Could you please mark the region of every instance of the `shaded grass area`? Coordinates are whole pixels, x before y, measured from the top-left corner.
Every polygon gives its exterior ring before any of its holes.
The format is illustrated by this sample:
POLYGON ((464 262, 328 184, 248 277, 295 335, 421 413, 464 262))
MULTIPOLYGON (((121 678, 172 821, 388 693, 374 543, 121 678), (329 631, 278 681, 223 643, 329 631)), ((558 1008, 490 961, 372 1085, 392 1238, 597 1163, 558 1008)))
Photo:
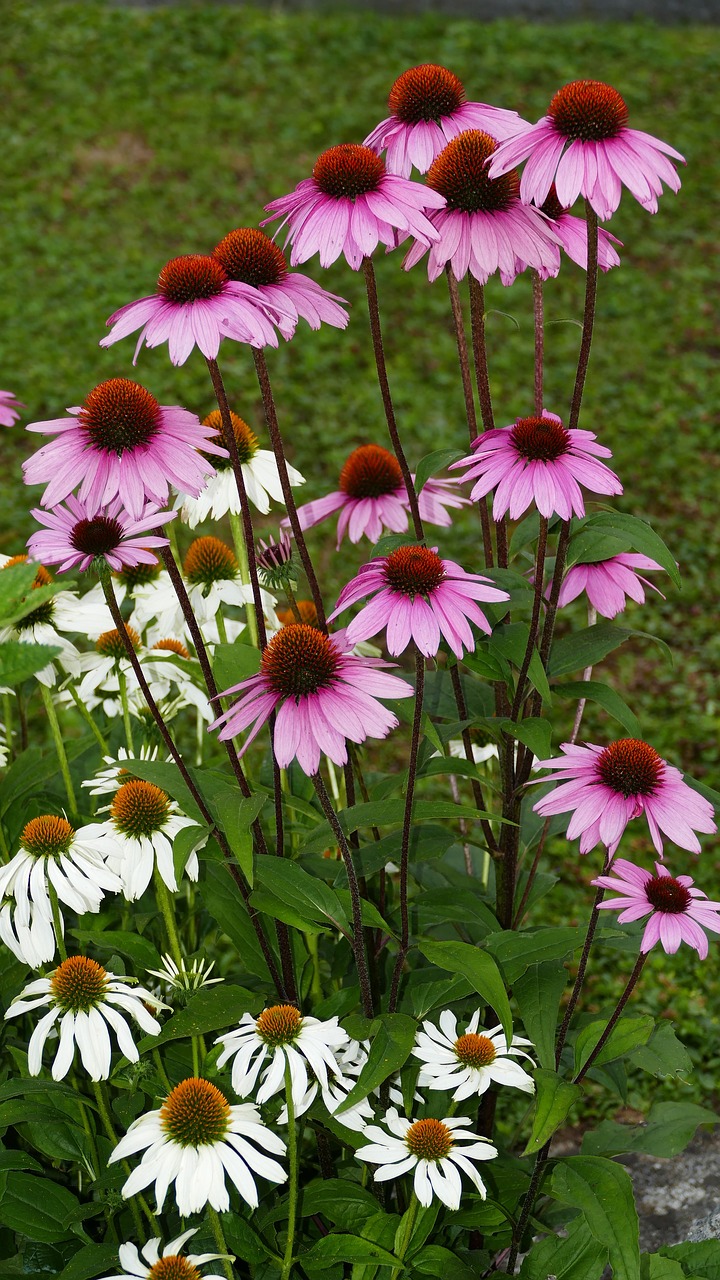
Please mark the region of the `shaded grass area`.
MULTIPOLYGON (((681 564, 685 588, 628 615, 629 624, 655 632, 676 647, 675 668, 647 641, 621 650, 606 666, 640 717, 644 735, 674 762, 717 786, 718 716, 715 677, 720 648, 715 617, 718 592, 716 422, 712 380, 719 344, 708 264, 716 240, 718 175, 716 78, 720 31, 714 28, 661 29, 649 24, 532 26, 514 22, 476 23, 433 16, 389 20, 374 14, 281 13, 241 7, 130 9, 37 3, 6 5, 0 88, 0 215, 3 279, 0 294, 0 382, 26 401, 29 420, 56 417, 105 377, 132 375, 132 339, 104 352, 96 346, 110 311, 151 291, 162 263, 178 253, 207 252, 232 226, 257 224, 266 201, 291 189, 328 145, 363 138, 383 115, 390 83, 407 65, 436 60, 456 70, 471 97, 515 108, 532 120, 542 114, 554 89, 571 78, 592 77, 611 81, 627 98, 632 124, 667 139, 689 159, 680 196, 665 195, 655 219, 626 196, 611 228, 625 242, 622 267, 600 281, 599 319, 584 407, 584 423, 610 445, 626 489, 621 506, 652 519, 681 564)), ((312 262, 308 271, 354 305, 347 332, 298 330, 297 338, 268 357, 290 459, 306 474, 308 499, 332 489, 347 451, 368 439, 385 444, 385 427, 374 377, 361 278, 340 265, 324 273, 312 262)), ((394 254, 376 262, 396 410, 412 465, 436 447, 466 447, 467 433, 444 279, 430 287, 422 265, 406 276, 394 254)), ((528 411, 533 382, 530 281, 522 279, 509 291, 492 281, 487 290, 491 380, 499 424, 528 411)), ((547 290, 548 341, 547 406, 567 413, 582 309, 583 274, 569 264, 547 290)), ((137 374, 163 403, 182 403, 204 415, 212 406, 204 362, 197 354, 176 371, 163 348, 141 354, 137 374)), ((32 529, 19 463, 29 450, 23 432, 3 435, 5 479, 0 507, 2 549, 14 554, 32 529)), ((674 1012, 702 1062, 704 1041, 717 1031, 700 966, 683 968, 686 989, 674 1012)), ((220 353, 234 407, 264 435, 260 402, 248 350, 229 346, 220 353)), ((318 530, 311 541, 329 597, 365 556, 366 547, 335 554, 326 530, 318 530)), ((453 550, 471 568, 478 568, 477 521, 470 515, 457 523, 453 550)), ((587 736, 617 732, 591 709, 586 724, 587 736)), ((714 856, 708 851, 698 878, 707 888, 714 856)))

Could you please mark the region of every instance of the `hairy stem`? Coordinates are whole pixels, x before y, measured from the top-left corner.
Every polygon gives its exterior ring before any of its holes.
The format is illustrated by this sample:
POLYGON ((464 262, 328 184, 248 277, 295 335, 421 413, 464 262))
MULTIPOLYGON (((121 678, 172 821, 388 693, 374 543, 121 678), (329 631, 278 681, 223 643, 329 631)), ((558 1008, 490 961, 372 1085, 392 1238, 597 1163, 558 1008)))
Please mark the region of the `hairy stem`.
POLYGON ((534 399, 535 415, 541 416, 543 408, 544 354, 544 313, 543 282, 541 277, 537 271, 532 270, 534 331, 534 399))
MULTIPOLYGON (((457 280, 448 261, 446 269, 461 377, 470 442, 478 438, 478 428, 465 327, 457 280)), ((481 523, 486 568, 492 568, 494 563, 490 521, 487 503, 487 498, 484 496, 478 500, 478 507, 481 523)))
POLYGON ((50 690, 43 684, 38 682, 44 707, 49 724, 54 745, 67 797, 71 817, 77 818, 78 812, 77 802, 62 734, 57 715, 50 690))
POLYGON ((412 814, 421 731, 424 693, 425 663, 423 655, 416 649, 415 660, 415 687, 414 710, 403 824, 401 840, 400 885, 401 939, 392 977, 388 1011, 392 1013, 396 1010, 403 967, 409 948, 408 878, 410 841, 412 826, 412 814))
POLYGON ((641 952, 623 992, 618 1001, 617 1005, 597 1043, 573 1081, 574 1085, 580 1083, 608 1040, 639 978, 647 958, 647 954, 641 952))
POLYGON ((587 258, 586 287, 582 334, 574 389, 568 425, 571 430, 577 427, 586 377, 592 340, 595 315, 598 277, 598 217, 587 198, 585 204, 587 228, 587 258))

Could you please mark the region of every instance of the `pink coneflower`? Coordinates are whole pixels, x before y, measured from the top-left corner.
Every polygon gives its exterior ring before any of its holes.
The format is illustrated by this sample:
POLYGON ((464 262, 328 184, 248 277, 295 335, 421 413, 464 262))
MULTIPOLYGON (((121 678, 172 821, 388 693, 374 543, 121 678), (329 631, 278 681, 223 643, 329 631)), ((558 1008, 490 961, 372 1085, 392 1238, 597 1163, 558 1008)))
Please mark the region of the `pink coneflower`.
MULTIPOLYGON (((538 210, 523 204, 519 197, 519 180, 515 172, 493 181, 487 171, 487 160, 494 152, 497 144, 491 134, 475 129, 463 132, 448 144, 433 163, 427 175, 427 186, 445 197, 446 207, 429 215, 438 235, 430 248, 428 260, 428 278, 434 282, 449 262, 457 279, 463 278, 468 270, 483 285, 494 272, 499 272, 502 283, 507 286, 529 265, 549 276, 557 274, 559 267, 558 240, 549 223, 538 210)), ((403 265, 407 271, 420 260, 428 248, 427 242, 418 238, 405 257, 403 265)))
POLYGON ((349 314, 340 304, 345 300, 325 290, 311 278, 299 272, 289 272, 281 248, 263 232, 255 228, 239 228, 230 232, 213 250, 213 257, 220 263, 229 279, 253 287, 260 299, 259 305, 263 308, 268 319, 275 323, 285 340, 293 337, 299 317, 305 319, 312 329, 318 330, 322 323, 343 329, 348 325, 349 314))
POLYGON ((554 180, 558 198, 563 207, 570 208, 580 194, 587 199, 601 220, 609 219, 618 207, 623 183, 650 214, 658 211, 657 197, 661 194, 663 181, 675 192, 681 185, 676 170, 666 157, 685 163, 683 156, 667 144, 649 134, 627 127, 628 109, 622 97, 614 88, 599 81, 585 80, 568 83, 554 95, 546 115, 528 130, 500 143, 490 166, 491 177, 498 178, 526 159, 519 192, 523 201, 542 205, 554 180))
POLYGON ((229 279, 219 260, 211 255, 188 254, 167 261, 158 278, 156 293, 125 305, 110 315, 106 325, 114 327, 112 333, 101 340, 99 346, 107 347, 141 328, 133 360, 135 364, 143 342, 151 349, 167 341, 171 360, 174 365, 184 364, 196 344, 207 359, 217 357, 221 339, 226 335, 255 347, 278 346, 277 336, 267 314, 268 308, 255 288, 229 279))
POLYGON ((464 86, 457 76, 442 66, 429 63, 406 70, 394 83, 387 102, 392 115, 378 124, 365 140, 365 144, 379 154, 386 151, 385 160, 388 172, 408 178, 414 165, 421 174, 427 172, 436 157, 457 134, 468 129, 481 129, 500 139, 514 136, 522 129, 530 127, 516 112, 481 103, 467 102, 464 86))
MULTIPOLYGON (((351 542, 356 543, 365 535, 374 544, 384 532, 403 533, 407 531, 409 504, 400 466, 393 454, 381 446, 371 444, 357 447, 348 457, 340 473, 339 490, 299 507, 298 512, 301 528, 306 529, 339 512, 337 531, 337 548, 347 531, 351 542)), ((460 508, 469 502, 457 493, 452 480, 432 479, 425 484, 418 497, 421 518, 431 524, 447 527, 453 523, 445 508, 460 508)))
POLYGON ((387 650, 394 656, 403 653, 412 639, 421 653, 428 657, 436 656, 443 637, 459 660, 476 646, 468 620, 490 634, 493 628, 474 601, 497 602, 508 600, 507 593, 494 587, 490 580, 481 575, 468 573, 453 561, 440 559, 435 549, 415 545, 400 547, 389 555, 371 560, 343 589, 330 620, 368 594, 376 593, 347 628, 348 643, 353 645, 376 635, 386 627, 387 650))
POLYGON ((468 467, 465 479, 476 481, 470 495, 473 500, 481 498, 497 485, 493 503, 493 519, 499 521, 507 511, 512 519, 518 519, 534 500, 541 515, 547 518, 555 514, 566 520, 585 513, 581 484, 595 494, 615 495, 624 492, 619 479, 599 458, 612 456, 610 449, 597 443, 595 434, 586 430, 565 428, 557 415, 544 410, 541 415, 517 419, 514 425, 486 431, 473 442, 471 455, 451 465, 451 469, 468 467))
MULTIPOLYGON (((587 270, 588 246, 586 220, 575 216, 559 203, 554 183, 540 210, 550 221, 551 226, 567 256, 584 270, 587 270)), ((620 259, 613 245, 622 246, 622 242, 603 228, 598 228, 598 267, 605 272, 620 264, 620 259)), ((543 268, 539 273, 543 279, 549 278, 547 273, 543 268)))
POLYGON ((538 762, 538 767, 553 770, 553 776, 539 781, 557 781, 561 784, 535 804, 534 810, 544 817, 560 813, 573 812, 566 834, 570 841, 580 836, 580 853, 585 855, 599 843, 604 844, 612 858, 629 820, 645 813, 655 849, 663 857, 663 834, 682 848, 699 854, 701 846, 694 832, 712 833, 716 831, 712 805, 683 781, 681 773, 661 758, 653 748, 643 741, 630 738, 617 741, 608 746, 561 744, 562 756, 538 762))
POLYGON ((387 172, 383 160, 366 145, 343 144, 325 151, 316 161, 311 178, 301 181, 294 191, 265 205, 271 215, 262 225, 282 217, 279 231, 287 224, 286 244, 292 242, 291 266, 304 262, 318 252, 322 267, 329 267, 342 253, 353 270, 359 269, 365 256, 371 255, 380 242, 390 248, 397 244, 397 232, 415 236, 425 246, 439 238, 425 211, 443 208, 445 201, 440 195, 420 184, 387 172))
POLYGON ((398 724, 397 718, 377 700, 412 696, 412 688, 404 681, 380 669, 389 665, 381 660, 355 656, 342 631, 328 637, 311 625, 298 624, 280 629, 263 652, 260 673, 223 692, 222 697, 242 690, 242 696, 209 727, 221 727, 220 738, 225 740, 253 726, 239 754, 242 755, 275 710, 274 754, 280 767, 287 767, 295 756, 305 773, 312 776, 318 771, 321 754, 325 754, 339 767, 347 762, 346 738, 358 744, 369 736, 384 738, 398 724))
POLYGON ((79 483, 79 499, 97 510, 119 497, 133 520, 142 520, 146 502, 165 503, 168 497, 170 484, 196 497, 214 468, 201 451, 226 457, 226 451, 214 443, 215 430, 202 426, 194 414, 178 406, 162 406, 142 385, 119 377, 101 383, 89 393, 82 405, 68 408, 69 417, 29 424, 28 430, 57 436, 23 464, 25 484, 49 482, 41 501, 50 508, 65 499, 79 483))
POLYGON ((625 609, 628 597, 639 603, 645 603, 644 585, 650 588, 665 599, 661 591, 636 571, 662 571, 662 566, 650 558, 637 553, 621 553, 606 560, 590 563, 575 564, 566 574, 559 593, 558 604, 562 608, 585 591, 592 606, 604 617, 613 618, 625 609))
POLYGON ((11 426, 20 416, 19 410, 26 406, 17 399, 15 395, 11 391, 0 390, 0 425, 5 426, 11 426))
POLYGON ((36 508, 31 513, 45 528, 31 535, 27 545, 31 558, 59 566, 57 572, 65 572, 72 568, 88 569, 96 558, 103 558, 115 572, 142 564, 157 564, 157 558, 150 549, 168 544, 168 539, 153 532, 175 517, 175 511, 161 511, 155 503, 145 504, 140 520, 131 519, 118 497, 106 507, 89 506, 70 494, 66 506, 57 505, 51 512, 36 508))
POLYGON ((597 877, 591 884, 618 892, 620 896, 602 901, 599 909, 622 909, 617 922, 626 923, 650 916, 644 931, 640 949, 645 954, 659 942, 667 954, 674 954, 683 941, 695 949, 702 960, 708 956, 708 940, 703 930, 720 933, 720 903, 709 900, 701 890, 693 887, 693 879, 685 875, 672 877, 665 866, 655 863, 656 875, 624 859, 618 859, 613 865, 613 875, 597 877))

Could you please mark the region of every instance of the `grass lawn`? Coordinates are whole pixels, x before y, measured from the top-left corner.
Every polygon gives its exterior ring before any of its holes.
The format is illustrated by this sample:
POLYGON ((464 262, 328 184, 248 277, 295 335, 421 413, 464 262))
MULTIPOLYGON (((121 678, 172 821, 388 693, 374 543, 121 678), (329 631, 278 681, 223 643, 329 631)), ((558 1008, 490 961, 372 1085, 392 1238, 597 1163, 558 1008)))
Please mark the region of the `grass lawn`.
MULTIPOLYGON (((337 142, 362 139, 382 116, 393 79, 409 65, 438 61, 459 73, 470 96, 539 117, 554 90, 569 79, 591 77, 612 82, 628 100, 631 124, 668 140, 688 157, 681 193, 664 195, 658 217, 650 217, 626 194, 611 228, 624 241, 623 266, 600 281, 599 316, 583 418, 611 448, 626 491, 621 506, 651 519, 681 563, 685 588, 628 615, 629 624, 655 632, 676 648, 673 669, 652 642, 639 641, 612 661, 618 686, 639 714, 645 736, 677 764, 718 786, 718 625, 716 402, 711 383, 718 353, 709 265, 718 223, 717 73, 720 28, 604 24, 526 25, 515 21, 484 24, 430 16, 389 20, 373 14, 282 13, 238 6, 163 7, 148 12, 93 3, 62 5, 43 1, 5 5, 0 73, 0 214, 3 278, 0 294, 0 382, 27 403, 29 420, 57 417, 104 377, 132 375, 132 339, 103 352, 97 345, 110 311, 151 291, 162 263, 178 253, 207 252, 231 227, 257 224, 264 204, 307 176, 318 153, 337 142)), ((361 278, 339 265, 323 274, 314 261, 309 272, 354 304, 348 331, 312 334, 302 324, 294 341, 268 357, 290 459, 307 476, 307 498, 328 492, 350 447, 371 439, 385 444, 385 427, 373 373, 361 278)), ((423 265, 406 277, 395 254, 377 262, 392 391, 411 464, 438 446, 464 448, 467 436, 444 280, 429 287, 423 265)), ((499 424, 527 411, 533 372, 529 281, 522 278, 509 292, 493 281, 487 289, 492 390, 499 424)), ((570 397, 582 306, 583 274, 569 264, 547 290, 548 338, 547 405, 564 414, 570 397)), ((182 403, 204 415, 212 407, 205 365, 197 353, 179 371, 171 368, 165 347, 141 354, 137 374, 163 403, 182 403)), ((0 524, 2 550, 14 555, 32 529, 19 463, 30 449, 22 432, 6 432, 0 524)), ((717 1035, 717 1018, 701 992, 700 967, 685 964, 676 1013, 708 1072, 701 1092, 711 1089, 712 1064, 702 1042, 717 1035)), ((235 409, 260 428, 261 408, 249 354, 236 346, 220 353, 235 409)), ((336 557, 324 530, 312 540, 328 596, 360 561, 361 549, 336 557)), ((458 523, 455 548, 469 568, 478 568, 476 519, 458 523)), ((700 880, 707 889, 718 847, 708 840, 700 880)))

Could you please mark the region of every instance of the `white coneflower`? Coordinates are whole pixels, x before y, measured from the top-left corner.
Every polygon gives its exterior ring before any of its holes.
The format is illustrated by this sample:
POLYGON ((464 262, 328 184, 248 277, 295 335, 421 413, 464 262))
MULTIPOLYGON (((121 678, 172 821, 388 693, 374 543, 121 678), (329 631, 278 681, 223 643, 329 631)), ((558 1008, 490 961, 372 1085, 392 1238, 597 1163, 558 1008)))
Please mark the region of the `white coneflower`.
MULTIPOLYGON (((109 821, 89 825, 84 830, 102 839, 109 867, 120 877, 124 894, 128 901, 137 900, 149 885, 155 865, 166 886, 174 893, 178 889, 173 858, 173 842, 180 830, 197 825, 182 813, 165 791, 149 782, 134 779, 120 786, 112 802, 109 821)), ((206 843, 207 833, 198 827, 198 843, 186 862, 185 871, 191 880, 197 880, 199 868, 196 849, 206 843)))
POLYGON ((158 1035, 162 1027, 145 1006, 150 1005, 157 1011, 168 1007, 142 987, 131 987, 92 959, 80 955, 67 958, 50 974, 29 983, 9 1007, 4 1017, 13 1018, 44 1005, 50 1005, 50 1011, 39 1020, 31 1036, 28 1048, 28 1069, 31 1076, 38 1075, 41 1069, 43 1048, 53 1028, 59 1022, 59 1043, 52 1067, 53 1080, 62 1080, 71 1068, 77 1044, 83 1066, 94 1082, 110 1076, 112 1048, 108 1027, 113 1031, 122 1054, 131 1062, 138 1062, 139 1054, 123 1011, 129 1014, 147 1034, 158 1035))
MULTIPOLYGON (((231 410, 231 419, 248 499, 262 515, 270 511, 270 499, 284 506, 284 498, 276 460, 272 451, 260 448, 257 438, 246 422, 231 410)), ((218 520, 228 513, 239 515, 241 511, 240 501, 231 458, 213 458, 215 472, 207 481, 197 498, 180 493, 175 505, 180 511, 181 520, 192 528, 209 517, 218 520)), ((214 427, 221 434, 222 424, 220 412, 216 408, 204 420, 202 425, 214 427)), ((292 488, 304 484, 305 480, 299 471, 287 464, 288 477, 292 488)))
POLYGON ((472 1161, 493 1159, 499 1154, 493 1145, 473 1133, 462 1132, 464 1127, 473 1123, 469 1118, 455 1117, 442 1120, 428 1118, 413 1122, 400 1116, 395 1108, 389 1108, 383 1121, 390 1133, 378 1125, 368 1125, 364 1134, 372 1141, 354 1152, 359 1159, 377 1165, 374 1175, 374 1181, 388 1181, 414 1170, 414 1191, 421 1206, 427 1207, 435 1196, 453 1211, 459 1208, 462 1191, 460 1171, 469 1177, 482 1198, 486 1198, 486 1187, 472 1161))
POLYGON ((259 1202, 254 1173, 276 1184, 286 1182, 287 1172, 265 1152, 283 1156, 286 1150, 284 1142, 261 1121, 258 1109, 252 1104, 229 1105, 223 1093, 206 1079, 191 1077, 178 1084, 167 1097, 159 1110, 152 1111, 134 1121, 109 1158, 109 1164, 144 1151, 141 1161, 124 1184, 121 1194, 128 1199, 154 1182, 158 1213, 162 1210, 170 1183, 175 1183, 175 1199, 180 1216, 201 1212, 207 1203, 220 1213, 229 1211, 230 1201, 225 1176, 236 1186, 241 1198, 255 1209, 259 1202))
POLYGON ((339 1025, 337 1017, 324 1021, 304 1016, 293 1005, 276 1005, 268 1008, 257 1018, 248 1013, 243 1015, 236 1030, 218 1038, 215 1043, 224 1045, 218 1061, 219 1069, 232 1057, 232 1086, 240 1097, 251 1095, 260 1077, 260 1084, 255 1097, 259 1105, 284 1089, 286 1062, 291 1070, 293 1107, 301 1105, 308 1091, 308 1064, 324 1090, 329 1086, 328 1073, 342 1075, 334 1050, 346 1044, 350 1038, 339 1025))
POLYGON ((23 829, 17 854, 0 869, 0 937, 18 959, 36 969, 51 960, 57 950, 52 906, 47 884, 52 886, 59 902, 79 914, 98 911, 105 892, 122 892, 122 880, 105 862, 105 846, 97 840, 92 825, 75 830, 65 818, 54 815, 41 815, 29 821, 23 829))
POLYGON ((184 1232, 165 1246, 161 1254, 159 1237, 150 1240, 139 1251, 135 1243, 123 1243, 118 1250, 119 1261, 124 1270, 103 1280, 225 1280, 224 1275, 205 1273, 201 1276, 199 1268, 210 1262, 227 1258, 233 1261, 233 1255, 208 1253, 199 1255, 188 1254, 183 1256, 179 1253, 185 1243, 200 1229, 192 1228, 184 1232))
POLYGON ((439 1028, 429 1021, 423 1022, 412 1053, 423 1062, 417 1085, 435 1090, 453 1090, 453 1100, 459 1102, 473 1095, 482 1095, 493 1082, 533 1094, 535 1086, 532 1078, 514 1059, 518 1057, 531 1058, 520 1046, 531 1045, 531 1041, 515 1035, 509 1048, 500 1024, 488 1030, 479 1029, 482 1010, 475 1011, 462 1035, 458 1033, 456 1016, 449 1010, 441 1012, 439 1028))
POLYGON ((163 967, 160 971, 150 969, 146 971, 155 977, 172 989, 187 992, 194 992, 202 987, 219 983, 224 980, 220 977, 209 977, 215 965, 215 960, 208 963, 202 958, 196 959, 188 966, 186 959, 182 959, 179 966, 170 954, 165 954, 161 956, 163 967))
POLYGON ((153 762, 158 759, 159 749, 158 745, 148 745, 143 743, 133 754, 124 747, 120 746, 116 757, 108 755, 103 757, 104 768, 98 770, 92 779, 83 781, 81 785, 89 790, 89 794, 95 796, 115 793, 119 786, 129 779, 126 763, 128 759, 153 762))

